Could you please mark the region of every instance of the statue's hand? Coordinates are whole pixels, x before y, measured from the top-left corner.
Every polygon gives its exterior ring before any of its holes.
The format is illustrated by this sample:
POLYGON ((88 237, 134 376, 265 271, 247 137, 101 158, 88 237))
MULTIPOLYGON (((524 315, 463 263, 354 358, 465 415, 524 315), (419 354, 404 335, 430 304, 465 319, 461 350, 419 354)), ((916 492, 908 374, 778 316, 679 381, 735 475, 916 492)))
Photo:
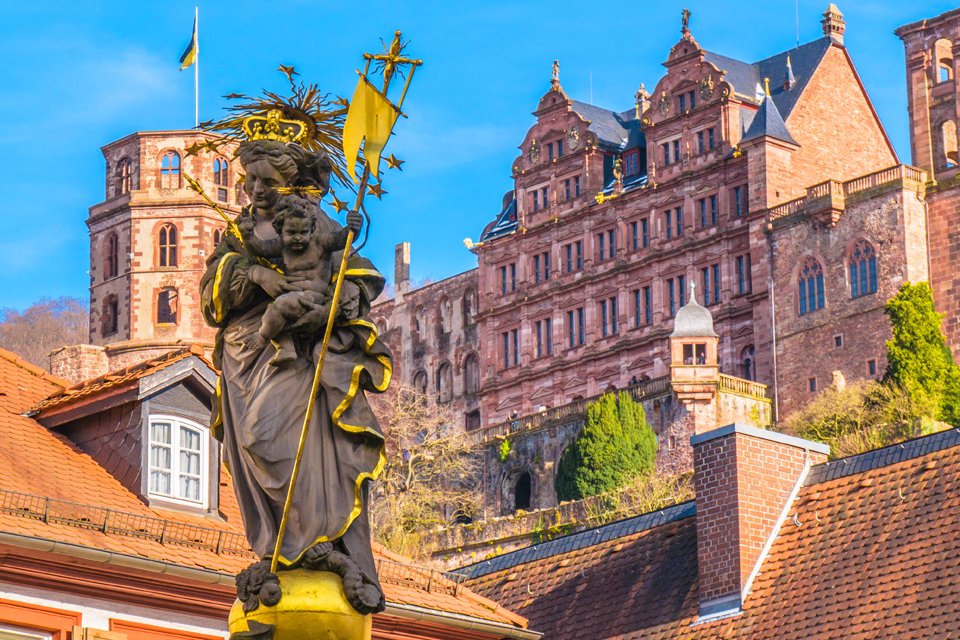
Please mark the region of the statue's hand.
POLYGON ((304 278, 288 278, 269 268, 257 265, 252 267, 249 272, 249 276, 252 281, 259 286, 269 295, 273 298, 277 298, 284 293, 301 290, 299 284, 304 278))
POLYGON ((304 305, 306 309, 303 315, 298 319, 287 326, 288 330, 294 333, 312 335, 318 335, 322 333, 328 320, 329 312, 329 305, 304 305))
POLYGON ((349 230, 353 231, 355 235, 359 233, 362 227, 363 217, 358 211, 349 211, 346 217, 346 225, 349 230))

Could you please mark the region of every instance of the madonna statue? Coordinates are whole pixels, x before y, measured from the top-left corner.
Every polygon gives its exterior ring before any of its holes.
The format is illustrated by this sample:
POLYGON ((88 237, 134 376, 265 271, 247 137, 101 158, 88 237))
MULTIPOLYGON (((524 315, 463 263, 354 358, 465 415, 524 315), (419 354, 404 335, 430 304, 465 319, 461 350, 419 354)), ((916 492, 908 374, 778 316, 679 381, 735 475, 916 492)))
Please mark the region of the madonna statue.
MULTIPOLYGON (((245 175, 243 188, 250 201, 208 261, 200 286, 205 320, 218 329, 213 361, 221 373, 212 421, 213 434, 223 442, 224 462, 231 474, 249 543, 261 560, 237 576, 238 598, 246 611, 278 603, 284 572, 295 569, 339 573, 347 601, 359 614, 383 610, 384 602, 372 555, 367 510, 367 481, 378 477, 385 462, 383 436, 364 394, 386 391, 391 375, 391 358, 367 315, 385 280, 366 258, 350 256, 334 327, 306 437, 302 460, 275 574, 269 571, 317 363, 317 356, 329 313, 329 292, 316 292, 318 280, 303 276, 302 254, 293 270, 284 261, 294 261, 288 247, 314 247, 321 255, 310 266, 318 273, 339 267, 344 245, 330 255, 323 255, 322 243, 344 235, 341 226, 321 211, 318 198, 328 191, 331 165, 325 154, 284 140, 290 136, 264 134, 277 125, 266 121, 254 127, 254 136, 240 145, 238 154, 245 175), (278 362, 278 342, 262 338, 265 318, 278 298, 306 291, 311 294, 292 297, 301 306, 286 304, 284 334, 296 350, 278 362), (297 229, 319 240, 289 240, 297 229)), ((348 215, 347 227, 356 232, 362 222, 358 213, 348 215)))

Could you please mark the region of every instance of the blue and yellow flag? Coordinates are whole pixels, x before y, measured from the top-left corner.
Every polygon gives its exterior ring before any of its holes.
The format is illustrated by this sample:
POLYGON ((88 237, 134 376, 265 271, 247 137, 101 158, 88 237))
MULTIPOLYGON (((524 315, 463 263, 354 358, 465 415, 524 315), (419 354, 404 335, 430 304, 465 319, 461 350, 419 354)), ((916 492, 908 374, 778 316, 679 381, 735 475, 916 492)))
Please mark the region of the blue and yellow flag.
POLYGON ((191 39, 179 60, 181 65, 180 70, 185 69, 195 64, 197 57, 199 45, 198 47, 197 23, 195 18, 191 39))

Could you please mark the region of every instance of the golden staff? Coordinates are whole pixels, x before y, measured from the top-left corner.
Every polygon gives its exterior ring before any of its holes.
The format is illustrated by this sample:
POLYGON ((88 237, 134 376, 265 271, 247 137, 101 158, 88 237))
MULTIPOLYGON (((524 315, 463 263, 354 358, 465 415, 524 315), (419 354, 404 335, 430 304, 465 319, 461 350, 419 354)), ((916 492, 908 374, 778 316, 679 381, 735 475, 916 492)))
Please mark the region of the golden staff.
POLYGON ((219 205, 207 195, 201 185, 185 171, 181 170, 184 177, 190 187, 203 198, 203 200, 219 214, 226 222, 230 231, 238 240, 242 246, 244 245, 242 237, 238 227, 234 220, 218 206, 219 205))
MULTIPOLYGON (((270 570, 273 574, 277 571, 282 543, 287 524, 296 481, 300 470, 310 420, 314 409, 323 366, 339 306, 339 301, 354 237, 354 232, 349 228, 336 280, 328 318, 314 375, 297 450, 282 514, 270 570)), ((422 60, 409 59, 401 56, 403 46, 400 39, 401 32, 396 30, 394 39, 385 54, 363 54, 366 63, 361 82, 365 81, 371 60, 377 60, 383 63, 384 82, 381 94, 385 99, 393 75, 399 64, 410 64, 411 68, 406 80, 403 91, 395 110, 399 113, 415 69, 422 64, 422 60)), ((358 212, 362 205, 371 172, 370 162, 364 157, 364 169, 358 187, 356 200, 352 209, 354 213, 358 212)))

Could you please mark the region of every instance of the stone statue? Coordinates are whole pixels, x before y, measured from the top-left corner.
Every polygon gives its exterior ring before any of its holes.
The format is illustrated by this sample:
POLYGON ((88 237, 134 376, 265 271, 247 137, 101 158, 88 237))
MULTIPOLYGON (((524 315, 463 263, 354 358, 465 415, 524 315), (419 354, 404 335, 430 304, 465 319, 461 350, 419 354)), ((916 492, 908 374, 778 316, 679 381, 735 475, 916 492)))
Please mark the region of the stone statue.
MULTIPOLYGON (((322 152, 312 152, 295 143, 263 138, 242 142, 238 153, 245 174, 244 189, 250 201, 237 221, 238 234, 228 233, 209 260, 200 287, 206 321, 218 329, 213 362, 222 371, 213 421, 215 435, 223 441, 224 460, 232 476, 248 539, 261 561, 238 577, 238 595, 246 610, 276 603, 285 570, 299 568, 331 571, 341 576, 347 600, 360 614, 383 610, 384 599, 376 574, 366 510, 367 480, 378 475, 384 460, 382 434, 364 393, 385 391, 391 375, 391 357, 366 316, 385 281, 367 259, 351 256, 303 450, 303 459, 278 560, 279 579, 269 571, 317 361, 332 297, 331 277, 343 254, 346 230, 323 213, 315 196, 279 193, 283 189, 324 194, 331 169, 322 152)), ((347 229, 359 230, 362 218, 355 213, 347 217, 347 229)))

